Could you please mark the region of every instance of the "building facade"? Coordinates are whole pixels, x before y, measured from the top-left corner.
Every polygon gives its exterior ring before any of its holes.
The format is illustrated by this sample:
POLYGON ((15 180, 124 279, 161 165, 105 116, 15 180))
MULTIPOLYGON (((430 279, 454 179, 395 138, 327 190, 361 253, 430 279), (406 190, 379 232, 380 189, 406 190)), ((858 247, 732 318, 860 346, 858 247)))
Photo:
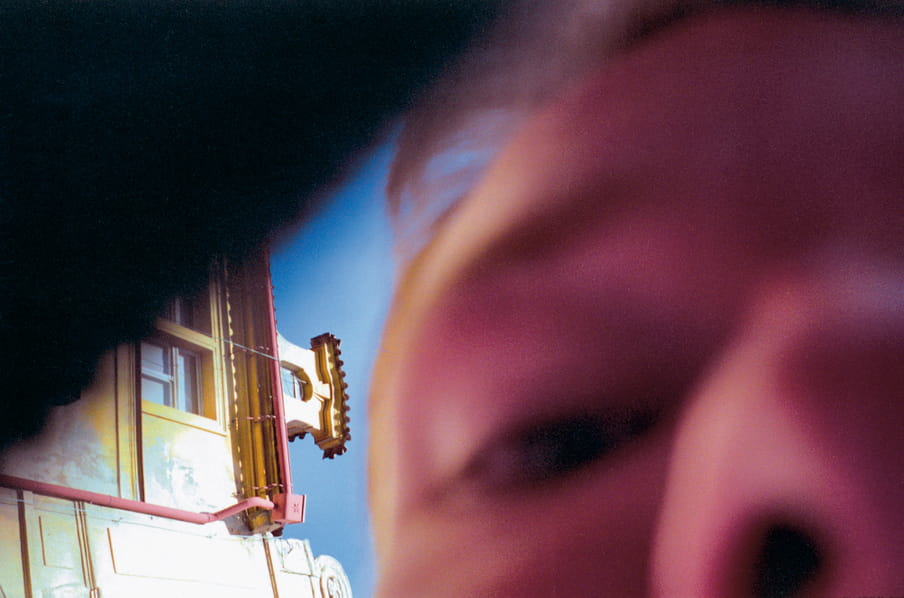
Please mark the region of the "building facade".
POLYGON ((0 458, 0 598, 139 597, 171 596, 350 598, 351 588, 339 562, 327 556, 314 556, 307 541, 279 539, 284 526, 303 521, 305 498, 294 491, 289 464, 287 411, 291 411, 292 437, 310 432, 327 457, 342 453, 349 437, 345 386, 337 340, 329 334, 317 337, 302 362, 280 360, 267 258, 263 254, 240 264, 220 262, 211 268, 210 284, 195 296, 174 299, 146 339, 111 350, 98 365, 95 380, 75 402, 53 409, 41 434, 7 449, 0 458), (282 390, 282 380, 295 386, 282 390))

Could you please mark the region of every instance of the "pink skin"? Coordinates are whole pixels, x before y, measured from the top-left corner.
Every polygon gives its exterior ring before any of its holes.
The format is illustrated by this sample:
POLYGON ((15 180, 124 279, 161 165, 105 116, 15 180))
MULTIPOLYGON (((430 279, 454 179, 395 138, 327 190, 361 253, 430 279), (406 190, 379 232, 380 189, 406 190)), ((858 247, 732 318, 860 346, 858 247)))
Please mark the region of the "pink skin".
POLYGON ((904 447, 904 207, 904 31, 898 26, 801 11, 737 9, 687 19, 641 42, 527 124, 444 228, 402 286, 374 383, 374 518, 381 569, 379 596, 750 596, 764 535, 776 526, 792 527, 815 544, 821 563, 800 590, 818 596, 904 595, 904 488, 900 463, 904 447), (656 424, 573 470, 536 481, 524 472, 519 433, 531 425, 546 429, 574 416, 617 417, 639 406, 659 416, 656 424))

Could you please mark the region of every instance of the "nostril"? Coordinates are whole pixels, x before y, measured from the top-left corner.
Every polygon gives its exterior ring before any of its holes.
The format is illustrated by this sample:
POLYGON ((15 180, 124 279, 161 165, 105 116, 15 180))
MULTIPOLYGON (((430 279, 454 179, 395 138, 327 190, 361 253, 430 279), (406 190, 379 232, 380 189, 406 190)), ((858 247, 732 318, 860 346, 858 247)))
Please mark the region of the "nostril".
POLYGON ((770 527, 765 536, 762 547, 755 564, 755 573, 753 589, 753 596, 757 598, 783 598, 795 596, 819 571, 823 560, 818 548, 812 538, 795 527, 784 525, 778 525, 770 527))

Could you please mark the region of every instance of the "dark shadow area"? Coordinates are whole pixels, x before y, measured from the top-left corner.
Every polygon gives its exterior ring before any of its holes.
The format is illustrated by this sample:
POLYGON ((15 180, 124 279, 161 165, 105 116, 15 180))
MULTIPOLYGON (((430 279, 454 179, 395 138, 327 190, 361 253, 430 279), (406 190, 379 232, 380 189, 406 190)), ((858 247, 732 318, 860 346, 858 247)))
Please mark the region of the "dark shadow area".
POLYGON ((0 281, 4 297, 0 320, 3 355, 0 377, 4 382, 0 447, 37 431, 49 407, 71 401, 90 380, 98 355, 116 345, 143 337, 168 299, 192 292, 205 283, 210 262, 216 255, 236 260, 253 251, 281 225, 304 215, 316 190, 336 180, 354 155, 370 145, 392 117, 409 106, 418 91, 495 13, 500 2, 361 2, 312 1, 300 3, 250 0, 235 2, 79 2, 19 3, 0 7, 0 243, 0 281))

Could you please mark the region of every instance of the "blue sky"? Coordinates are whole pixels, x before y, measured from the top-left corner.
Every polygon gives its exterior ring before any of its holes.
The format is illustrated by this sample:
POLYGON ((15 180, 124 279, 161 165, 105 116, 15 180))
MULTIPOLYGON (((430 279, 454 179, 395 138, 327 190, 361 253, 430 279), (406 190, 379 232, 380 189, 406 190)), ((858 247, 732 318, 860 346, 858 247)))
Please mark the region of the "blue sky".
POLYGON ((379 149, 335 195, 298 233, 272 249, 271 264, 278 330, 294 344, 308 348, 310 338, 328 331, 340 338, 349 396, 352 436, 347 453, 332 460, 321 460, 321 452, 309 437, 290 443, 295 492, 307 495, 307 522, 286 527, 285 537, 309 538, 314 554, 328 554, 337 558, 348 572, 355 598, 369 598, 373 592, 374 572, 372 546, 366 509, 366 399, 370 376, 391 295, 394 273, 390 232, 383 191, 391 150, 387 147, 379 149))

